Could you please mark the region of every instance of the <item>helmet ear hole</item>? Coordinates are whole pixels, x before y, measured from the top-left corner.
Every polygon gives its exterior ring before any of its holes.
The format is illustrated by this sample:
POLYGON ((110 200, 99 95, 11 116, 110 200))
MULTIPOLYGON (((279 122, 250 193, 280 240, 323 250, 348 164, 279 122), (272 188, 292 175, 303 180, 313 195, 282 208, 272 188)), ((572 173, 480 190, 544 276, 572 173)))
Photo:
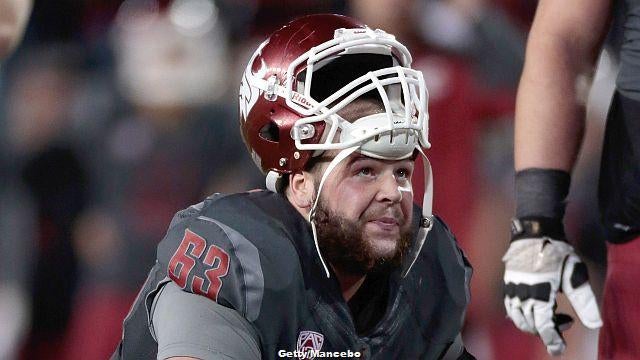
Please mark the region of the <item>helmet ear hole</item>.
POLYGON ((262 139, 273 142, 279 142, 279 130, 277 125, 272 121, 262 127, 259 132, 259 135, 262 139))

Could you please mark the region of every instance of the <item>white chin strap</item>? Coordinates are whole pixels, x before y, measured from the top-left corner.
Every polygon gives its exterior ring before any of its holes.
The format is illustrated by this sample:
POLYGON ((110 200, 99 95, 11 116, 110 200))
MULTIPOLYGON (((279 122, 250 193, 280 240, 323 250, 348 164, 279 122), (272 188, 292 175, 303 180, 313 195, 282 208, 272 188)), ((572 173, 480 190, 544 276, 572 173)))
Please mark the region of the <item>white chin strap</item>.
POLYGON ((311 223, 314 240, 315 247, 319 258, 325 271, 327 278, 330 278, 330 273, 321 253, 318 242, 317 232, 314 218, 316 209, 318 203, 320 198, 320 194, 324 184, 329 175, 340 162, 345 159, 359 148, 359 146, 353 146, 340 151, 336 157, 330 162, 323 175, 320 182, 313 205, 309 213, 309 222, 311 223))
MULTIPOLYGON (((411 249, 409 266, 402 272, 402 278, 407 275, 415 262, 426 240, 427 234, 431 230, 433 225, 432 212, 433 186, 433 177, 430 163, 420 146, 415 146, 423 157, 425 185, 422 206, 422 219, 420 219, 420 223, 417 241, 411 249)), ((323 175, 320 182, 313 205, 309 213, 309 221, 311 224, 315 248, 327 278, 330 278, 330 272, 320 250, 319 246, 315 221, 315 213, 325 181, 338 164, 361 147, 358 145, 341 150, 335 158, 330 162, 323 175)), ((401 195, 405 189, 397 188, 401 195)))
POLYGON ((426 155, 420 146, 416 146, 417 149, 423 157, 424 181, 424 191, 422 203, 422 215, 420 221, 418 233, 416 237, 416 243, 414 243, 408 255, 410 261, 408 266, 403 270, 402 275, 403 279, 407 275, 416 261, 426 240, 427 236, 433 225, 432 205, 433 199, 433 177, 431 165, 426 155))

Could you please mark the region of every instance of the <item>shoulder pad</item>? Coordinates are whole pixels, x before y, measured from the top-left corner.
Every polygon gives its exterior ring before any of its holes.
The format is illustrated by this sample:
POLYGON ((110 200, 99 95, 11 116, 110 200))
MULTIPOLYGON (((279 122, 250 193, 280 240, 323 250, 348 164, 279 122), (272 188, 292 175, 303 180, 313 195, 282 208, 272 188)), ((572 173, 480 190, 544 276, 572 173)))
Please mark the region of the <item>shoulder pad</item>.
POLYGON ((461 330, 466 310, 470 300, 470 291, 469 287, 472 269, 463 253, 457 245, 455 238, 440 218, 434 217, 433 224, 431 229, 416 261, 411 271, 404 280, 407 287, 407 293, 416 303, 414 311, 425 334, 429 334, 429 341, 433 343, 449 344, 461 330))
POLYGON ((430 252, 434 254, 441 271, 444 276, 449 293, 457 304, 465 307, 470 301, 470 283, 473 270, 471 265, 463 251, 458 245, 456 238, 441 218, 434 216, 434 222, 433 227, 428 236, 422 256, 423 260, 433 261, 434 257, 428 260, 424 258, 425 252, 430 252))
POLYGON ((279 259, 289 259, 287 267, 296 266, 292 258, 298 259, 292 247, 276 246, 290 243, 283 233, 269 222, 267 217, 251 207, 250 202, 241 194, 224 196, 220 195, 209 198, 202 203, 190 207, 176 214, 165 237, 158 247, 157 258, 161 268, 166 269, 168 277, 185 291, 205 296, 222 305, 235 309, 249 321, 253 321, 258 318, 266 287, 273 282, 278 273, 285 269, 279 259), (277 249, 268 249, 268 244, 277 249))

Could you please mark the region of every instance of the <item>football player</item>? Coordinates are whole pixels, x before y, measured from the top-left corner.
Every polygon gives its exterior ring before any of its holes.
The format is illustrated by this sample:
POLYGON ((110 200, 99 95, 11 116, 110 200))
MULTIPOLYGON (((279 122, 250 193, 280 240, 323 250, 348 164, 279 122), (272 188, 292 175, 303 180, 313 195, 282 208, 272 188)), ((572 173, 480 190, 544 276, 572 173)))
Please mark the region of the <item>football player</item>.
POLYGON ((239 100, 241 134, 255 162, 266 175, 266 190, 227 195, 217 194, 176 214, 157 250, 158 259, 123 325, 123 338, 113 357, 128 359, 156 358, 251 359, 342 357, 393 359, 473 359, 462 343, 460 332, 469 298, 470 266, 445 223, 431 213, 432 193, 431 169, 425 156, 425 191, 421 209, 413 205, 412 176, 415 158, 428 146, 427 90, 421 73, 411 69, 411 53, 391 35, 343 16, 326 14, 300 17, 272 34, 253 54, 242 77, 239 100))
POLYGON ((610 0, 566 1, 540 0, 528 40, 526 59, 517 97, 515 130, 516 218, 512 224, 512 241, 505 257, 505 304, 508 315, 519 329, 539 335, 550 354, 561 355, 566 347, 561 331, 572 322, 568 316, 555 313, 556 299, 560 292, 565 294, 585 327, 595 329, 601 327, 598 354, 600 359, 640 359, 640 315, 636 305, 640 292, 635 284, 640 274, 640 114, 640 43, 637 38, 640 31, 640 0, 615 1, 610 0), (607 270, 603 298, 603 324, 594 294, 588 282, 587 269, 566 239, 563 224, 564 213, 571 180, 570 174, 576 162, 585 127, 585 104, 589 81, 613 16, 620 16, 624 41, 617 54, 620 60, 620 67, 606 125, 599 181, 599 205, 607 240, 607 270))

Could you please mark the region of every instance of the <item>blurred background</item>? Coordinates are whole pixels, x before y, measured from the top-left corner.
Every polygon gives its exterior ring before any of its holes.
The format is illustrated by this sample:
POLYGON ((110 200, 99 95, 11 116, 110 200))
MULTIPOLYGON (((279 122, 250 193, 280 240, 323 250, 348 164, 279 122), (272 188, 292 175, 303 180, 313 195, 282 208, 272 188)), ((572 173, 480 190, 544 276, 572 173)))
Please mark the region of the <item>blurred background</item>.
MULTIPOLYGON (((154 261, 156 244, 161 240, 173 214, 214 192, 232 192, 264 187, 264 180, 247 155, 237 125, 237 92, 242 71, 255 47, 272 31, 299 15, 321 12, 345 13, 396 35, 414 53, 414 67, 424 72, 430 95, 430 156, 435 176, 435 211, 450 225, 475 268, 472 284, 472 303, 465 327, 466 346, 479 359, 549 359, 538 338, 519 332, 505 316, 502 303, 502 256, 508 244, 509 221, 513 214, 512 130, 515 92, 524 57, 526 35, 537 3, 530 0, 131 0, 35 0, 24 40, 15 53, 0 66, 0 359, 107 359, 120 339, 122 321, 154 261)), ((570 237, 588 263, 595 291, 600 296, 604 271, 605 249, 596 211, 596 189, 603 124, 616 72, 616 59, 603 52, 589 102, 587 139, 574 179, 566 221, 570 237)), ((596 359, 597 333, 578 324, 564 334, 569 344, 565 359, 596 359)), ((559 309, 571 312, 562 301, 559 309)))

